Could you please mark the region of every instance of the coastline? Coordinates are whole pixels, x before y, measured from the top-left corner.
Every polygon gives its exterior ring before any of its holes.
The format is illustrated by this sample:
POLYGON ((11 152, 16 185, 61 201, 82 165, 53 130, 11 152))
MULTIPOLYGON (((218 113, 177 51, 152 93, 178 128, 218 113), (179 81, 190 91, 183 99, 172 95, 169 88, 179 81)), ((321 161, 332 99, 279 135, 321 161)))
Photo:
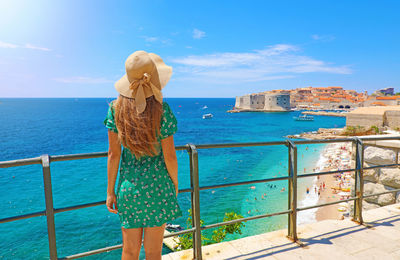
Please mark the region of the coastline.
MULTIPOLYGON (((316 188, 320 190, 320 195, 318 200, 318 204, 332 202, 342 198, 339 194, 346 194, 346 188, 338 189, 341 187, 346 187, 347 183, 346 180, 350 177, 348 173, 343 173, 341 174, 332 174, 320 176, 316 183, 316 188)), ((350 167, 351 157, 351 143, 333 143, 327 145, 324 151, 321 155, 324 159, 325 163, 320 167, 320 171, 331 171, 339 169, 345 169, 350 167)), ((347 212, 349 208, 344 208, 342 204, 336 204, 318 208, 316 215, 316 220, 319 221, 327 219, 343 219, 343 213, 347 212)))

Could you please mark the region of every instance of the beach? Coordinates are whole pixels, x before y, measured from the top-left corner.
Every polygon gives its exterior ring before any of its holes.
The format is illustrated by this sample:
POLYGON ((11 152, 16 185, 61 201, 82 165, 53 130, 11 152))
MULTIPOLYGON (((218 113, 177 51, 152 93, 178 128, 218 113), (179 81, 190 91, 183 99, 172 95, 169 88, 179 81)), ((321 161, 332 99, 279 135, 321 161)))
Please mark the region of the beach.
MULTIPOLYGON (((351 172, 342 172, 338 174, 323 175, 316 179, 313 187, 314 191, 319 192, 318 204, 331 202, 346 198, 350 195, 350 185, 351 172)), ((343 170, 351 168, 351 143, 336 143, 332 144, 328 144, 322 153, 321 156, 318 167, 320 172, 326 171, 343 170)), ((327 219, 339 219, 343 218, 343 214, 348 212, 348 209, 344 203, 343 204, 339 203, 334 205, 326 206, 318 208, 316 215, 316 220, 319 221, 327 219)))

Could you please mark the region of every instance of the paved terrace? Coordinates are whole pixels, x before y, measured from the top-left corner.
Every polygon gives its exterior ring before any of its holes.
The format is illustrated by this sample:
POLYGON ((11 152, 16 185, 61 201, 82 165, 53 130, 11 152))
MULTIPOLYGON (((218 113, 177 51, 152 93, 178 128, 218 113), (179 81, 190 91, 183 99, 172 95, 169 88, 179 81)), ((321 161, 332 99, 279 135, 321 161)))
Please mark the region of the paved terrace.
MULTIPOLYGON (((202 246, 203 259, 228 259, 232 260, 245 259, 320 259, 326 260, 333 259, 337 260, 352 259, 396 259, 400 259, 400 204, 395 204, 363 212, 363 218, 366 225, 359 225, 353 222, 349 219, 341 220, 326 220, 310 224, 298 226, 298 236, 302 247, 286 238, 287 230, 280 230, 272 232, 206 246, 202 246)), ((185 250, 168 254, 163 256, 162 260, 183 259, 192 259, 193 255, 192 250, 185 250)))

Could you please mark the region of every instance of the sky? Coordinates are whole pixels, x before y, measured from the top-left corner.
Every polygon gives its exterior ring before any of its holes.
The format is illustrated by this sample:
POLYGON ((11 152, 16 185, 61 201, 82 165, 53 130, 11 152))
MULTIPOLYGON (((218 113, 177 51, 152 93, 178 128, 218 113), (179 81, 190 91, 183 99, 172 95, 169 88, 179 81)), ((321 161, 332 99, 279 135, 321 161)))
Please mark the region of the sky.
POLYGON ((394 0, 367 1, 363 0, 309 1, 305 0, 255 1, 160 1, 96 1, 60 0, 12 1, 0 0, 0 97, 117 97, 114 82, 125 74, 125 59, 136 50, 143 50, 160 55, 166 64, 173 67, 173 76, 163 91, 165 97, 231 97, 274 89, 290 89, 309 86, 317 87, 338 86, 360 92, 366 91, 370 94, 379 88, 392 87, 400 93, 400 1, 394 0))

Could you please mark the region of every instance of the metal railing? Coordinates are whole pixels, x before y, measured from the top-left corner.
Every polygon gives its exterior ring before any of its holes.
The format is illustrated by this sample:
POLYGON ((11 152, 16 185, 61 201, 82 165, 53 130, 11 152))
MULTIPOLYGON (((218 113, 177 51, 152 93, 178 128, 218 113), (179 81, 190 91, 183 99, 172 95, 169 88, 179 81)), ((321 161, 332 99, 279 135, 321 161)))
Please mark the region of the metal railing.
MULTIPOLYGON (((354 201, 354 211, 353 220, 361 224, 363 223, 362 214, 362 202, 363 198, 398 192, 400 188, 375 194, 363 195, 363 170, 377 168, 399 166, 398 160, 393 164, 380 165, 364 167, 364 148, 369 144, 364 144, 364 138, 354 137, 353 138, 308 140, 290 140, 270 142, 239 143, 223 144, 212 144, 177 146, 175 150, 185 150, 189 153, 190 171, 190 188, 178 190, 179 193, 191 192, 191 202, 193 223, 192 228, 168 234, 164 238, 190 233, 193 233, 193 259, 202 259, 202 250, 201 231, 225 225, 280 215, 288 214, 288 237, 293 241, 297 241, 297 212, 314 208, 337 204, 341 202, 354 201), (285 145, 288 149, 288 176, 220 184, 199 187, 198 149, 207 149, 262 146, 276 146, 285 145), (200 221, 200 202, 199 191, 203 190, 220 188, 257 183, 263 183, 283 180, 288 180, 288 210, 264 214, 201 226, 200 221), (337 143, 339 142, 351 142, 356 146, 355 161, 355 168, 305 174, 297 175, 297 145, 308 144, 337 143), (355 196, 347 199, 304 207, 297 207, 297 179, 307 177, 332 174, 351 171, 355 171, 355 196)), ((0 219, 0 223, 8 222, 45 215, 47 219, 47 224, 50 259, 74 259, 122 248, 122 244, 98 249, 58 258, 57 252, 54 214, 62 212, 91 207, 105 204, 105 201, 101 201, 60 208, 54 208, 53 203, 50 164, 54 162, 106 157, 106 152, 92 153, 52 156, 44 155, 34 158, 0 162, 0 168, 5 168, 36 164, 42 164, 46 210, 42 211, 0 219)), ((378 137, 368 138, 369 141, 378 140, 400 140, 400 136, 392 137, 378 137)))

